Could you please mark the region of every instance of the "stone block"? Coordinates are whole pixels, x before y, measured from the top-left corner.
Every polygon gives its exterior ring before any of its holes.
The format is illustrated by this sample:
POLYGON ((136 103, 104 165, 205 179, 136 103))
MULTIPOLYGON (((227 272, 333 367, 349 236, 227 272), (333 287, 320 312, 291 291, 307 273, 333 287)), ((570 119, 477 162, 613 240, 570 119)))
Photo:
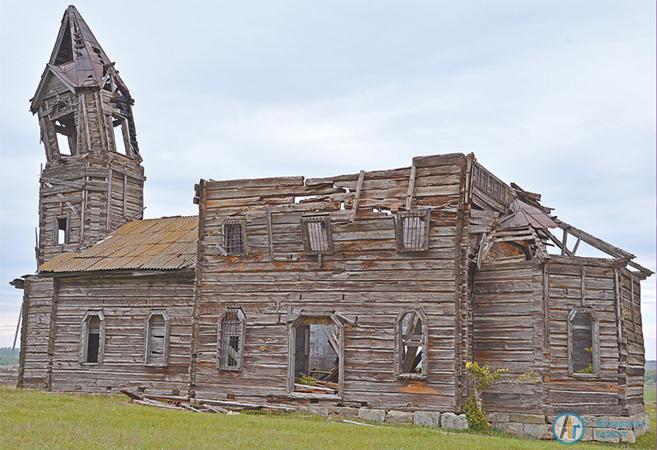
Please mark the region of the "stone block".
POLYGON ((466 416, 463 414, 458 415, 450 412, 446 412, 441 414, 441 427, 455 429, 464 430, 468 428, 468 422, 466 416))
POLYGON ((621 442, 625 442, 630 443, 632 444, 636 442, 636 436, 633 430, 621 430, 621 434, 620 438, 621 442))
POLYGON ((548 428, 547 424, 523 423, 523 436, 529 437, 535 439, 549 439, 548 428))
POLYGON ((361 407, 358 411, 357 417, 361 419, 370 421, 379 422, 384 422, 386 418, 386 410, 373 409, 369 408, 361 407))
POLYGON ((537 424, 546 424, 545 415, 523 414, 509 414, 509 421, 514 422, 526 423, 537 424))
POLYGON ((359 408, 347 407, 331 406, 327 408, 330 415, 334 415, 346 417, 356 417, 359 411, 359 408))
POLYGON ((616 443, 620 442, 620 437, 621 431, 610 428, 595 428, 593 431, 593 436, 595 441, 602 442, 616 443))
POLYGON ((440 427, 440 419, 441 413, 434 411, 415 411, 413 414, 413 424, 421 426, 425 426, 440 427))
POLYGON ((327 417, 329 416, 329 411, 327 407, 317 406, 311 406, 313 405, 304 408, 302 411, 309 414, 312 414, 320 416, 327 417))
POLYGON ((392 410, 387 411, 385 422, 389 423, 412 424, 414 419, 414 416, 412 412, 392 410))
POLYGON ((508 422, 509 420, 509 414, 507 413, 493 412, 487 414, 488 420, 491 422, 508 422))
POLYGON ((523 436, 523 424, 519 423, 511 422, 499 422, 493 424, 494 428, 500 431, 518 436, 523 436))

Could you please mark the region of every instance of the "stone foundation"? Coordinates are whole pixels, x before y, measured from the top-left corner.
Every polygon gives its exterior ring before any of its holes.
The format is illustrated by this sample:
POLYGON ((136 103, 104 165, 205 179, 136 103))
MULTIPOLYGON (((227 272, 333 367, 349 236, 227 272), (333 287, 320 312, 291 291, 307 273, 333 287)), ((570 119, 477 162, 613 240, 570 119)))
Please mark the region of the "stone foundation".
MULTIPOLYGON (((299 411, 327 417, 334 416, 359 419, 364 421, 394 424, 404 424, 458 430, 468 429, 468 421, 464 414, 424 410, 409 411, 401 410, 360 407, 311 405, 298 407, 299 411)), ((649 425, 649 416, 643 413, 627 417, 615 416, 580 416, 585 426, 583 441, 592 441, 617 443, 621 442, 634 443, 637 437, 647 432, 649 425)), ((556 416, 549 416, 530 414, 493 412, 488 414, 488 418, 493 428, 506 433, 529 438, 550 440, 554 438, 552 431, 552 423, 556 416)))
POLYGON ((449 429, 464 430, 468 428, 468 422, 465 414, 458 414, 451 412, 444 412, 424 410, 409 411, 389 409, 344 407, 312 405, 298 408, 300 412, 318 415, 326 417, 331 416, 336 416, 350 418, 354 417, 365 421, 386 423, 393 424, 402 424, 433 427, 449 429))
MULTIPOLYGON (((643 413, 630 416, 581 416, 585 426, 584 435, 581 441, 592 441, 616 443, 621 442, 634 443, 637 437, 647 432, 649 425, 649 416, 643 413)), ((552 432, 552 423, 556 416, 548 416, 527 414, 500 413, 495 412, 487 414, 493 428, 511 434, 536 439, 554 439, 552 432)))

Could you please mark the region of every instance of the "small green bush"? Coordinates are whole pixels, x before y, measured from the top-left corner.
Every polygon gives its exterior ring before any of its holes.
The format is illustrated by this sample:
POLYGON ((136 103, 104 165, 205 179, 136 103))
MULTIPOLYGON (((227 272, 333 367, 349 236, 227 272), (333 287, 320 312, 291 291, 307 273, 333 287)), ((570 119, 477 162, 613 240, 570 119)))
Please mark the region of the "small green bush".
POLYGON ((474 394, 471 394, 468 398, 464 406, 464 411, 468 421, 469 428, 476 431, 487 431, 490 429, 490 425, 487 419, 483 405, 481 408, 477 407, 477 403, 474 394))

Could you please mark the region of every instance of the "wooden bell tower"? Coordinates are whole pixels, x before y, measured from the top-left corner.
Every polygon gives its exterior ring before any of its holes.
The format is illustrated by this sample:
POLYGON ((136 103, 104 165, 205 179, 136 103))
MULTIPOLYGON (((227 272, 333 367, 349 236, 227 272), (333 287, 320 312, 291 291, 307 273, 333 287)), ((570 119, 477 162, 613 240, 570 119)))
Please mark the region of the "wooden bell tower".
POLYGON ((65 11, 54 48, 31 103, 30 111, 38 117, 41 137, 45 150, 47 161, 40 177, 39 218, 37 261, 39 265, 60 253, 76 251, 88 247, 102 239, 115 229, 131 220, 142 218, 144 174, 132 111, 133 99, 115 67, 75 7, 70 5, 65 11))

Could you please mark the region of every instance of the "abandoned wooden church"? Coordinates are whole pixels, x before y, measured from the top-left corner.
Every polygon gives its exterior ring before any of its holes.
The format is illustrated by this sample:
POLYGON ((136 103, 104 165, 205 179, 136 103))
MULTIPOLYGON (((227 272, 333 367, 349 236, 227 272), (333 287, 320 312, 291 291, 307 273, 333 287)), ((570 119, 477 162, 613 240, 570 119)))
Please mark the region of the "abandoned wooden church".
POLYGON ((499 180, 469 153, 414 157, 408 167, 321 178, 288 177, 221 181, 201 180, 195 189, 199 216, 142 219, 145 176, 135 126, 132 95, 112 62, 74 6, 65 10, 57 40, 29 108, 38 120, 47 161, 40 178, 37 272, 12 281, 23 292, 19 386, 58 391, 115 392, 126 387, 147 393, 208 399, 349 409, 400 413, 389 417, 412 417, 416 411, 461 414, 469 389, 466 361, 509 369, 501 382, 483 393, 484 404, 495 427, 537 437, 548 435, 551 417, 565 410, 594 418, 625 418, 633 435, 645 431, 643 392, 644 356, 639 283, 652 273, 634 261, 635 256, 557 218, 538 195, 499 180), (604 253, 604 257, 578 256, 586 246, 604 253))

